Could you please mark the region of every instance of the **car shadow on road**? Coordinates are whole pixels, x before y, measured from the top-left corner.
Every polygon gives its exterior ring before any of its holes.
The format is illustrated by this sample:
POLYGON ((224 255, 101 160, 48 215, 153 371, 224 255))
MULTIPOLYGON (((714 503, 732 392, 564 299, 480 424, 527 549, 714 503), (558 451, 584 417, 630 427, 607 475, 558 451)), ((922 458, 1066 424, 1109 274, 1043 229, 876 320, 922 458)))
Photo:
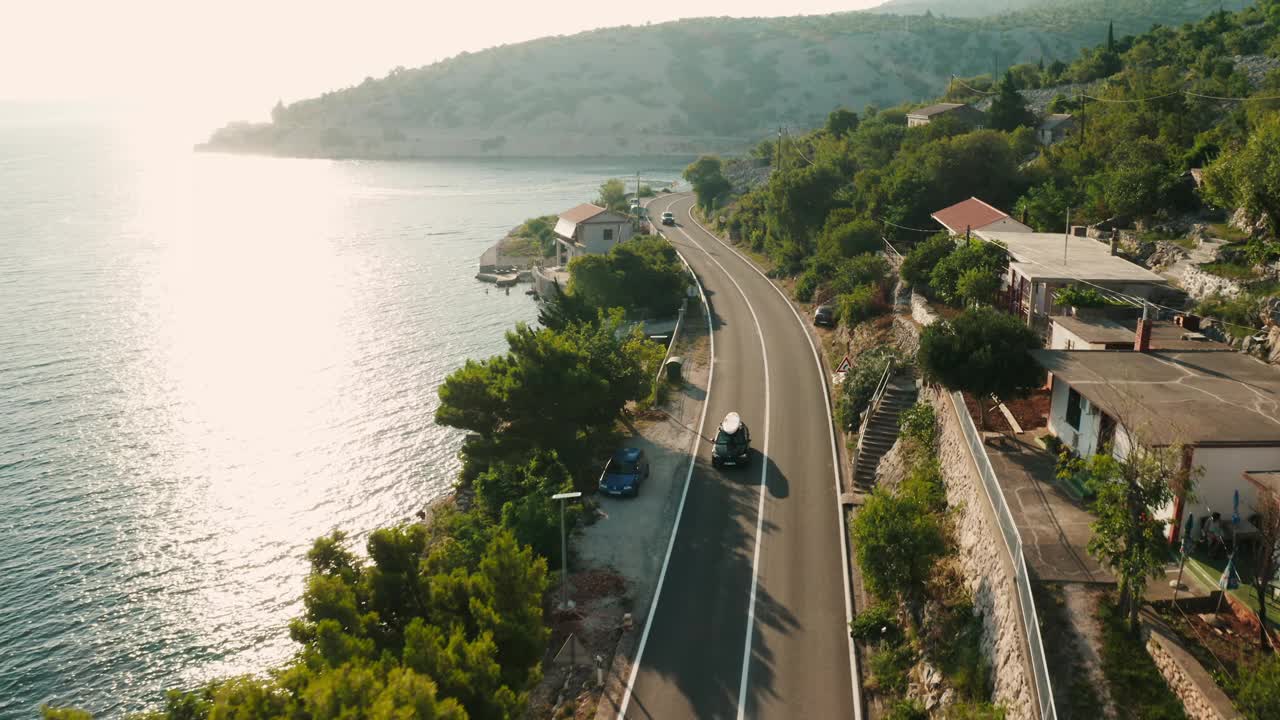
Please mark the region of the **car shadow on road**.
MULTIPOLYGON (((733 468, 714 469, 705 453, 697 457, 685 513, 699 522, 681 524, 668 575, 627 715, 634 718, 695 717, 702 718, 733 718, 737 713, 752 579, 760 494, 759 456, 741 474, 733 468)), ((761 630, 764 626, 784 635, 799 628, 798 619, 758 584, 747 696, 758 700, 762 693, 774 695, 774 653, 761 630)), ((761 526, 762 538, 778 530, 777 526, 766 521, 761 526)))

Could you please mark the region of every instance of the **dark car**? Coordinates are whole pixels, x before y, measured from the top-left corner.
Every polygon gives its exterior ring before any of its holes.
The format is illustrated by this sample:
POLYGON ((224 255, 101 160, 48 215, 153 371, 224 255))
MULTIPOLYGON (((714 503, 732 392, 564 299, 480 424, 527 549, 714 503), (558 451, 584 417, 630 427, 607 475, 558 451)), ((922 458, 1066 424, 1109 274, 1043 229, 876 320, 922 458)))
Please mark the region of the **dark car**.
POLYGON ((608 462, 599 482, 599 492, 616 496, 637 496, 642 481, 649 476, 649 464, 642 449, 637 448, 621 448, 615 452, 608 462))
POLYGON ((827 305, 821 305, 816 310, 814 314, 814 325, 834 326, 835 322, 835 316, 834 307, 827 305))
POLYGON ((730 412, 725 418, 718 429, 713 448, 712 463, 715 468, 727 465, 740 466, 750 465, 750 438, 749 429, 736 412, 730 412))
POLYGON ((674 226, 676 224, 674 214, 671 212, 664 212, 661 216, 661 223, 664 225, 674 226))

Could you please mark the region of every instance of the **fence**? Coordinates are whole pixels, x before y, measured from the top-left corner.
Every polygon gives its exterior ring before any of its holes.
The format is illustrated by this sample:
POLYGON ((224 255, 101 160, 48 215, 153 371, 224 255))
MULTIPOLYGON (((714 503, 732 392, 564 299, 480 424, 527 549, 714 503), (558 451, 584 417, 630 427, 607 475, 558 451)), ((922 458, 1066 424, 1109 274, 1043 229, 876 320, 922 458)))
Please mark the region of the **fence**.
POLYGON ((1013 564, 1021 614, 1034 677, 1041 720, 1057 720, 1056 709, 1038 619, 1019 533, 980 438, 969 414, 962 396, 957 392, 951 392, 950 397, 972 456, 992 507, 1013 564))

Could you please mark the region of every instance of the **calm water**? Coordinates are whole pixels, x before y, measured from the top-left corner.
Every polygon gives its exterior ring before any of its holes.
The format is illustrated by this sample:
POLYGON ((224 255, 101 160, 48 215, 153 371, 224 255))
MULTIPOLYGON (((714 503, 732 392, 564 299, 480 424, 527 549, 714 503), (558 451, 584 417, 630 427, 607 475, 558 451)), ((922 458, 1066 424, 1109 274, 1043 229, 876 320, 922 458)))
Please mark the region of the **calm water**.
POLYGON ((442 162, 361 163, 198 155, 140 133, 62 125, 40 129, 0 126, 0 717, 30 717, 40 702, 74 703, 111 717, 158 701, 161 689, 269 667, 292 653, 285 626, 297 612, 309 540, 337 527, 358 535, 409 516, 452 484, 461 434, 432 425, 438 383, 466 358, 488 356, 504 348, 502 331, 537 314, 522 288, 508 296, 473 280, 478 255, 519 220, 586 201, 604 178, 646 168, 654 178, 674 178, 676 165, 665 163, 442 162))

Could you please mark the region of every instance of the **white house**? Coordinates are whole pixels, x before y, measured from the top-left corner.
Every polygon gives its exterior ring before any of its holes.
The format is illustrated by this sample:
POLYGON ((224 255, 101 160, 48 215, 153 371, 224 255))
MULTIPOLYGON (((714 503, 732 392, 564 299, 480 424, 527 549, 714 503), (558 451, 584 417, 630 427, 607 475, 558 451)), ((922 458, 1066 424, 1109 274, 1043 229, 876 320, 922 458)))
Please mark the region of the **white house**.
POLYGON ((1048 331, 1049 316, 1055 313, 1054 295, 1058 289, 1084 281, 1114 291, 1141 298, 1149 297, 1155 288, 1168 285, 1165 278, 1112 253, 1110 246, 1091 238, 1051 233, 993 231, 981 228, 975 232, 980 238, 1004 245, 1010 257, 1006 286, 1008 309, 1026 319, 1029 325, 1048 331))
MULTIPOLYGON (((1124 458, 1136 442, 1151 447, 1183 446, 1183 467, 1200 469, 1192 503, 1179 496, 1172 506, 1157 510, 1160 516, 1174 521, 1170 531, 1172 540, 1190 511, 1199 520, 1214 510, 1229 519, 1234 493, 1239 492, 1242 519, 1256 500, 1256 486, 1244 477, 1244 472, 1280 468, 1280 369, 1238 352, 1213 350, 1094 351, 1088 350, 1036 350, 1031 353, 1051 375, 1052 393, 1048 430, 1083 458, 1110 446, 1114 455, 1124 458)), ((1144 342, 1140 327, 1137 347, 1149 346, 1149 331, 1144 342)))
POLYGON ((560 214, 554 230, 557 236, 557 258, 559 266, 567 266, 572 258, 589 254, 606 254, 613 246, 630 238, 633 234, 632 220, 624 215, 614 213, 593 204, 585 203, 560 214))
POLYGON ((931 214, 932 218, 946 228, 952 236, 962 236, 981 229, 992 231, 1015 232, 1032 232, 1032 228, 1014 219, 1003 211, 975 197, 965 200, 931 214))

